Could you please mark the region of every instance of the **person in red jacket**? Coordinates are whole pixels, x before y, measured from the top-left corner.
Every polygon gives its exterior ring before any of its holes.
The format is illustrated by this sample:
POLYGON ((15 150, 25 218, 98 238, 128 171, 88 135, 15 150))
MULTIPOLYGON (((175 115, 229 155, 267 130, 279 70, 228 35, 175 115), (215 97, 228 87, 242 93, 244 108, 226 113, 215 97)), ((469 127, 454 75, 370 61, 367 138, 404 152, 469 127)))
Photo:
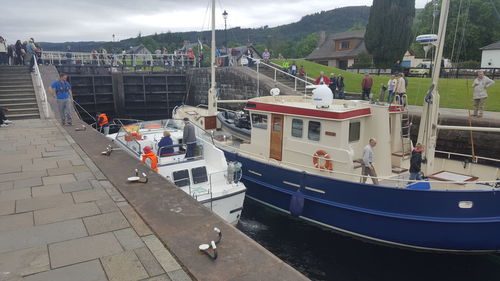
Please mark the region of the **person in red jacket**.
POLYGON ((153 152, 151 147, 149 146, 145 146, 143 149, 144 154, 142 156, 142 163, 144 163, 148 166, 152 168, 155 172, 158 172, 158 168, 157 166, 158 162, 158 158, 154 152, 153 152))
POLYGON ((325 76, 323 70, 322 72, 321 70, 320 75, 315 81, 315 85, 324 85, 322 84, 329 86, 330 82, 329 78, 326 75, 325 76))
POLYGON ((371 89, 373 85, 373 80, 371 76, 370 76, 368 72, 365 72, 365 75, 361 83, 362 91, 362 100, 368 100, 371 92, 371 89))

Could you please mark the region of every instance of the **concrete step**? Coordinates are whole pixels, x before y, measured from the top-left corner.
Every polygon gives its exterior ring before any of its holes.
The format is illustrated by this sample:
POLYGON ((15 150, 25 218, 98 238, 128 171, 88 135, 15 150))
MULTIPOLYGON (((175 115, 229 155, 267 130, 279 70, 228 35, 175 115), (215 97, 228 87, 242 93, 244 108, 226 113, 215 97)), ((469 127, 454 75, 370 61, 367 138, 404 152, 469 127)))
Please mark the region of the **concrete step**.
POLYGON ((8 114, 12 115, 25 114, 39 114, 39 112, 38 107, 34 106, 36 107, 22 108, 8 108, 8 114))
POLYGON ((23 113, 19 114, 6 114, 7 119, 12 120, 30 119, 39 119, 40 117, 39 113, 23 113))
MULTIPOLYGON (((15 103, 2 103, 0 99, 0 104, 1 106, 9 109, 24 108, 32 108, 37 107, 37 103, 35 102, 27 102, 27 101, 15 103)), ((37 99, 32 99, 35 100, 37 99)))
POLYGON ((35 102, 36 104, 36 98, 33 94, 33 96, 28 98, 29 97, 17 98, 12 98, 0 99, 0 106, 2 106, 5 104, 9 104, 26 103, 30 103, 35 102))
POLYGON ((0 99, 17 98, 21 98, 27 96, 35 96, 35 92, 33 90, 31 91, 14 91, 4 92, 0 92, 0 99))
POLYGON ((0 100, 10 99, 29 98, 35 98, 35 93, 33 92, 24 92, 20 93, 0 93, 0 100))
POLYGON ((0 91, 5 90, 17 90, 21 89, 25 90, 29 89, 33 89, 33 86, 31 85, 2 85, 4 86, 0 86, 0 91))

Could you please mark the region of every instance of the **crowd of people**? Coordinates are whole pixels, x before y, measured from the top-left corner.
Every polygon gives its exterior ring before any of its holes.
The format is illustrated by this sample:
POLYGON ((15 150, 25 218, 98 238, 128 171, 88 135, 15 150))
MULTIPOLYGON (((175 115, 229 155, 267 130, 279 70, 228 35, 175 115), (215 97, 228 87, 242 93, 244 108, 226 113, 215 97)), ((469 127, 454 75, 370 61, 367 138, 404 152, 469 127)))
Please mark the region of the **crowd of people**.
POLYGON ((345 99, 345 93, 344 91, 345 87, 344 78, 342 74, 338 74, 336 77, 334 73, 331 73, 329 77, 325 75, 324 71, 320 71, 320 76, 317 77, 315 81, 315 85, 327 85, 331 90, 333 94, 333 97, 337 99, 345 99))
POLYGON ((42 63, 42 49, 40 45, 32 38, 26 41, 17 40, 15 44, 8 44, 6 40, 0 35, 0 65, 30 65, 30 71, 33 71, 33 66, 36 59, 38 63, 42 63))

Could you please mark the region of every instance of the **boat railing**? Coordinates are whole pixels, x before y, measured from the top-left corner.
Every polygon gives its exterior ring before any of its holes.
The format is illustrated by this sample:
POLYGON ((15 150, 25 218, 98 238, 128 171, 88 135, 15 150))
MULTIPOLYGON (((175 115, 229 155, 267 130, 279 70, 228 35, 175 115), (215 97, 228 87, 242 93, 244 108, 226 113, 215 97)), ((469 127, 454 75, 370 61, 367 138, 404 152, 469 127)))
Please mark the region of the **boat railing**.
POLYGON ((500 164, 500 159, 488 158, 489 157, 473 156, 471 155, 458 153, 450 152, 436 150, 435 152, 437 153, 446 155, 447 160, 452 158, 452 156, 466 157, 467 159, 471 159, 475 162, 479 161, 477 160, 482 160, 494 162, 500 164))
POLYGON ((40 72, 38 64, 36 57, 33 61, 34 61, 34 84, 36 88, 39 95, 45 118, 49 118, 49 107, 48 102, 47 95, 42 78, 40 72))
MULTIPOLYGON (((335 169, 330 170, 326 169, 317 168, 313 166, 308 166, 301 164, 293 162, 284 161, 280 161, 257 154, 246 151, 239 150, 232 146, 225 144, 221 143, 217 145, 225 148, 226 150, 236 152, 241 155, 247 155, 252 157, 257 158, 268 164, 272 164, 301 172, 309 170, 320 171, 326 176, 334 175, 335 174, 356 178, 356 177, 361 179, 364 176, 359 173, 353 173, 335 170, 335 169)), ((426 179, 425 181, 427 183, 465 184, 463 183, 472 184, 482 184, 491 186, 495 187, 500 183, 500 179, 492 180, 476 180, 464 182, 462 181, 443 181, 426 179)), ((389 176, 385 176, 369 177, 371 178, 375 178, 381 181, 393 182, 400 186, 405 186, 409 183, 425 182, 417 180, 411 180, 397 176, 391 175, 389 176)))

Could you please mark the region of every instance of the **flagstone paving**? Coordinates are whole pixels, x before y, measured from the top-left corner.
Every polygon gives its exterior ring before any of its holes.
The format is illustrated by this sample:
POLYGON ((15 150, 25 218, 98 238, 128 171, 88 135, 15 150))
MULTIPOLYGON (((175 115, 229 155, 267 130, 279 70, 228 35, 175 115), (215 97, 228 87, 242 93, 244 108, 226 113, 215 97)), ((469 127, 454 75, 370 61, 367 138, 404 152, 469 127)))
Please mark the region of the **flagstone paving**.
POLYGON ((52 120, 21 120, 6 128, 0 128, 0 228, 0 281, 7 281, 48 281, 71 280, 75 281, 102 280, 150 280, 163 281, 191 279, 146 224, 111 183, 104 176, 64 130, 52 120))

